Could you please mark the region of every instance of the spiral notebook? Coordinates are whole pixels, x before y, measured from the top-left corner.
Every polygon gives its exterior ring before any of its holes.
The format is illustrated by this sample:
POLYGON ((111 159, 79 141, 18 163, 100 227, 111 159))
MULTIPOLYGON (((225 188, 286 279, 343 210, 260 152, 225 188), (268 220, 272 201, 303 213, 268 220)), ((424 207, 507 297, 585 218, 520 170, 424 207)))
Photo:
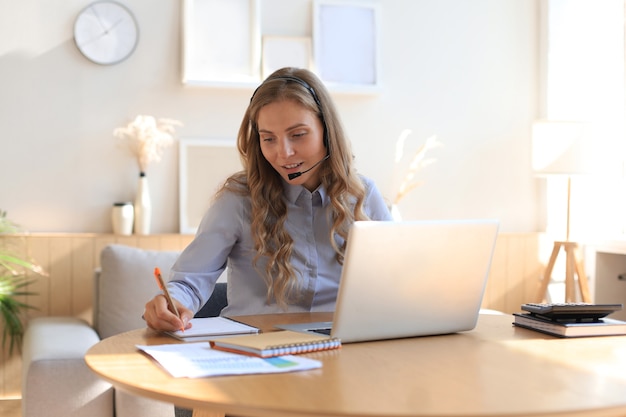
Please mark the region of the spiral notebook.
POLYGON ((282 330, 254 335, 238 336, 221 338, 209 341, 213 349, 262 357, 264 358, 278 356, 291 355, 324 350, 337 349, 341 347, 341 343, 340 339, 319 335, 298 332, 286 330, 282 330))

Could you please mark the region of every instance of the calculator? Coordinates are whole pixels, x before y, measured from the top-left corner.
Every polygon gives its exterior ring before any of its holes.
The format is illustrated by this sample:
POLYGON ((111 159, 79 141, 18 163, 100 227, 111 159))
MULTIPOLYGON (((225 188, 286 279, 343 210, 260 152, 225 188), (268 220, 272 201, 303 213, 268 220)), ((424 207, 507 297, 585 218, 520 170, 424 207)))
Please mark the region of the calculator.
POLYGON ((526 303, 521 306, 522 310, 538 316, 552 320, 595 320, 600 319, 610 314, 623 308, 623 304, 598 304, 578 302, 571 302, 569 303, 526 303))

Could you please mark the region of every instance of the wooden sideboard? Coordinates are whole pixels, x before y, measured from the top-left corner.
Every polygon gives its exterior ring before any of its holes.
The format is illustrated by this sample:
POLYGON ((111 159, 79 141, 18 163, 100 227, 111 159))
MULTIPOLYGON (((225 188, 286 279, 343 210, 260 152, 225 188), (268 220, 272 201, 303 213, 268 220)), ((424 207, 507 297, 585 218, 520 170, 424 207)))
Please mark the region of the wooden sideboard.
MULTIPOLYGON (((32 258, 48 272, 48 276, 38 277, 29 290, 36 294, 25 297, 24 301, 38 308, 29 312, 29 318, 44 316, 75 316, 91 322, 93 289, 92 284, 94 269, 98 267, 100 252, 106 245, 114 243, 154 250, 181 250, 193 239, 193 235, 165 234, 160 235, 130 236, 85 233, 73 234, 36 233, 2 236, 16 253, 32 258)), ((518 311, 520 304, 531 301, 538 285, 545 262, 550 253, 551 242, 544 246, 541 233, 522 233, 518 234, 499 234, 482 307, 510 313, 518 311)), ((21 361, 19 355, 9 356, 7 351, 2 351, 0 357, 0 398, 19 398, 21 382, 21 361)))

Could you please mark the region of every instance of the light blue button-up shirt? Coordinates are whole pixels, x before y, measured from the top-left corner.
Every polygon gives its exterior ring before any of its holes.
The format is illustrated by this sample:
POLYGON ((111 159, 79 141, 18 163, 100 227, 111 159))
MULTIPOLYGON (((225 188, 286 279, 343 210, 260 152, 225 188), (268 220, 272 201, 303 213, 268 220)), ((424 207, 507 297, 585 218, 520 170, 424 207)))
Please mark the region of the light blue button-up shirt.
MULTIPOLYGON (((263 276, 257 271, 265 271, 266 258, 259 259, 256 269, 252 261, 256 253, 250 225, 251 202, 249 197, 226 192, 216 199, 201 221, 195 238, 183 252, 173 266, 168 286, 173 297, 192 310, 197 311, 204 305, 210 296, 217 280, 228 265, 228 305, 221 314, 227 316, 289 312, 334 311, 342 267, 337 260, 329 239, 332 224, 329 214, 331 209, 329 198, 323 186, 312 192, 302 186, 289 184, 283 180, 287 207, 286 229, 294 241, 291 264, 299 277, 302 293, 300 299, 285 310, 274 302, 267 304, 267 287, 263 276)), ((365 177, 361 177, 366 189, 364 211, 371 220, 391 220, 391 216, 384 200, 374 182, 365 177)), ((343 241, 336 237, 338 245, 342 245, 343 241)))

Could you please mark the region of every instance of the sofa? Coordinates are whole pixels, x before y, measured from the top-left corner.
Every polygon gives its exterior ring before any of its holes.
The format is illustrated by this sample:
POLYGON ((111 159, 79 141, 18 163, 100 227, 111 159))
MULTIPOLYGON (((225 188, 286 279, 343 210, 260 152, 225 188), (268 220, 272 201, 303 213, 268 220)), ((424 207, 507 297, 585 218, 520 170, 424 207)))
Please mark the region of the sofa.
MULTIPOLYGON (((121 245, 109 245, 103 249, 100 255, 100 268, 94 273, 93 325, 74 317, 43 317, 30 320, 25 333, 22 350, 23 365, 22 376, 22 417, 171 417, 175 416, 174 405, 136 396, 114 388, 108 383, 102 380, 86 366, 83 357, 88 349, 102 339, 122 332, 145 327, 145 323, 141 318, 146 301, 153 297, 158 291, 153 275, 154 268, 158 267, 163 271, 168 271, 178 256, 179 252, 147 250, 121 245)), ((196 316, 201 317, 217 316, 227 302, 225 282, 218 282, 212 297, 196 316)))

